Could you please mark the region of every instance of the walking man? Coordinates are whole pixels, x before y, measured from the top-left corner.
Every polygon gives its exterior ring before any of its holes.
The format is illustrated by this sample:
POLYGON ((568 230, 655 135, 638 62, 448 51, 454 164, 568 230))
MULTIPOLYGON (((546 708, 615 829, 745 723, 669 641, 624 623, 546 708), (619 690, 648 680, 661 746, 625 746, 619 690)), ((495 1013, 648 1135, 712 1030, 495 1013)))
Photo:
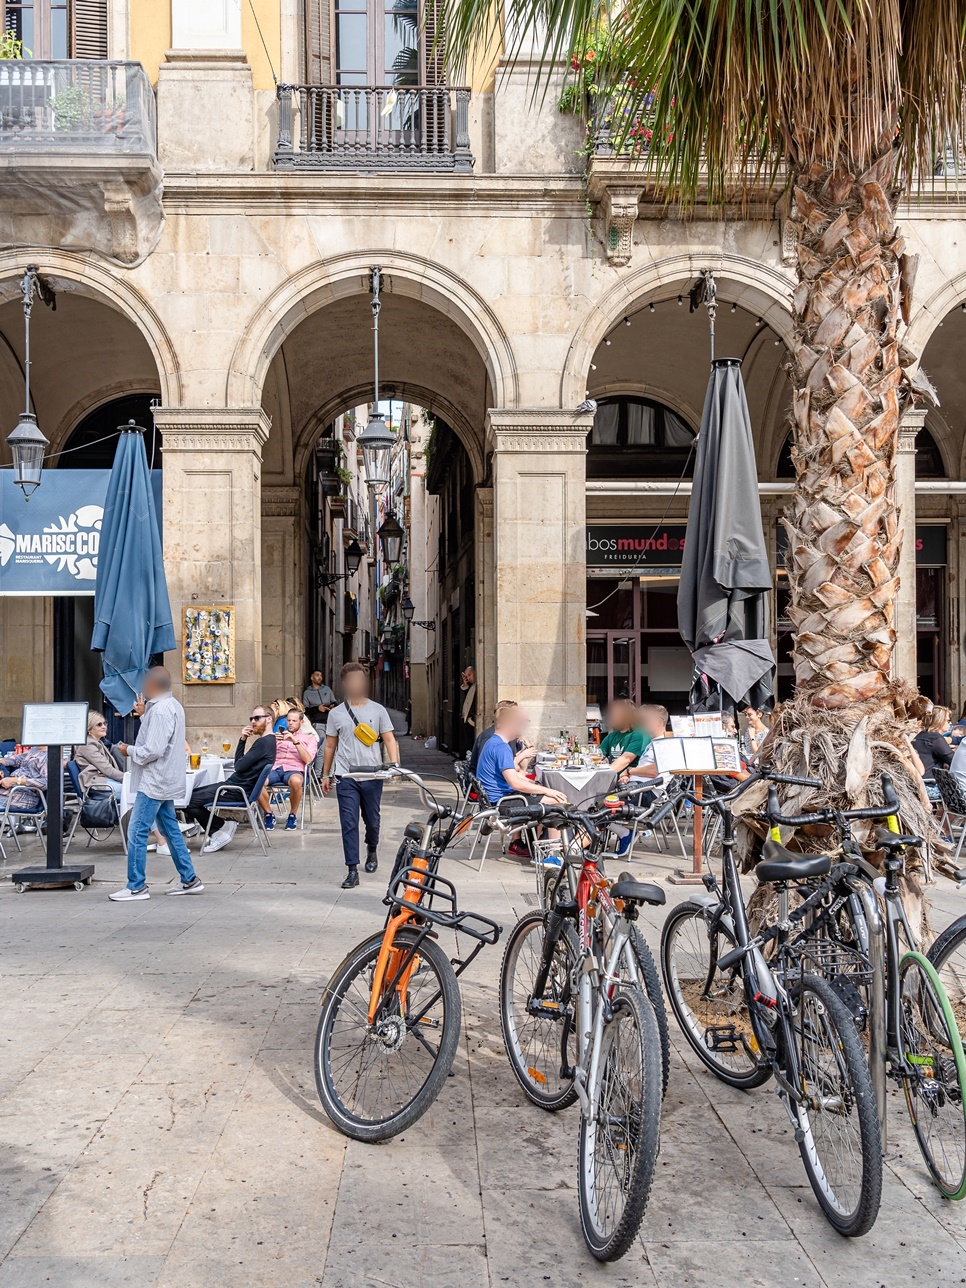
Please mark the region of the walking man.
POLYGON ((148 671, 144 684, 144 699, 141 721, 137 740, 134 744, 118 743, 121 754, 129 756, 132 767, 132 785, 137 793, 128 828, 128 880, 126 888, 110 894, 109 899, 116 901, 146 900, 150 897, 146 882, 146 850, 149 834, 156 822, 167 843, 182 884, 165 892, 176 895, 201 893, 205 888, 196 873, 178 824, 173 801, 184 796, 186 791, 185 720, 183 707, 171 694, 172 678, 166 667, 158 666, 148 671))
POLYGON ((237 792, 223 793, 220 800, 226 804, 243 803, 242 797, 248 798, 265 768, 274 764, 276 755, 276 737, 270 730, 271 714, 267 706, 257 705, 248 723, 242 731, 236 748, 233 773, 225 779, 224 784, 208 784, 194 789, 185 812, 186 817, 208 831, 208 840, 201 853, 216 852, 227 846, 233 838, 237 828, 236 820, 223 820, 216 814, 209 820, 213 800, 220 787, 231 786, 239 788, 237 792))
MULTIPOLYGON (((359 662, 344 665, 340 674, 345 701, 329 712, 324 753, 322 788, 327 796, 331 790, 333 763, 336 775, 345 774, 356 766, 379 767, 383 764, 382 747, 386 749, 390 762, 398 763, 398 749, 391 720, 385 708, 369 699, 368 669, 359 662)), ((377 780, 361 780, 340 777, 336 789, 345 861, 348 869, 342 888, 351 889, 359 885, 359 823, 360 811, 365 824, 366 857, 365 870, 370 873, 377 871, 382 783, 377 780)))

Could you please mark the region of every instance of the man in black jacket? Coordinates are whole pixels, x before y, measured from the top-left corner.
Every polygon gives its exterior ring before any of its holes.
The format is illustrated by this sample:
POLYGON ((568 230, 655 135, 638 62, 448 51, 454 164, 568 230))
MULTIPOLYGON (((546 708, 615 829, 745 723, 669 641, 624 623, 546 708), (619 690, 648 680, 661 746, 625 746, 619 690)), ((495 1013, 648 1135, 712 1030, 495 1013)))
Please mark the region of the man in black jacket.
MULTIPOLYGON (((221 784, 209 784, 195 789, 185 810, 186 817, 203 828, 207 827, 215 794, 222 785, 237 786, 249 795, 265 767, 273 765, 276 757, 276 737, 271 731, 271 714, 267 707, 258 705, 252 714, 250 722, 242 731, 236 749, 233 773, 221 784), (250 738, 254 740, 246 751, 246 744, 250 738)), ((217 851, 230 844, 238 824, 232 820, 223 820, 216 814, 211 820, 209 839, 201 852, 208 853, 217 851)), ((241 802, 241 792, 222 795, 221 800, 231 804, 235 798, 241 802)))

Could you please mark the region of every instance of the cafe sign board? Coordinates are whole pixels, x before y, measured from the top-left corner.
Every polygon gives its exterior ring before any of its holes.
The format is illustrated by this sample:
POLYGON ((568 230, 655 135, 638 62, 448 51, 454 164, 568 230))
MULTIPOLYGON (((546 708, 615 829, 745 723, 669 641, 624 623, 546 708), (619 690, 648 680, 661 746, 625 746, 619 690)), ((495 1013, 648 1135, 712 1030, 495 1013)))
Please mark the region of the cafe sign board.
MULTIPOLYGON (((110 475, 110 470, 46 469, 41 484, 28 499, 14 481, 13 470, 0 470, 0 595, 21 596, 51 595, 55 596, 94 596, 101 529, 110 475)), ((161 471, 151 473, 157 511, 160 516, 161 471)))
POLYGON ((681 566, 683 559, 686 525, 644 524, 595 525, 586 527, 586 562, 589 567, 605 567, 623 571, 644 570, 655 567, 681 566))

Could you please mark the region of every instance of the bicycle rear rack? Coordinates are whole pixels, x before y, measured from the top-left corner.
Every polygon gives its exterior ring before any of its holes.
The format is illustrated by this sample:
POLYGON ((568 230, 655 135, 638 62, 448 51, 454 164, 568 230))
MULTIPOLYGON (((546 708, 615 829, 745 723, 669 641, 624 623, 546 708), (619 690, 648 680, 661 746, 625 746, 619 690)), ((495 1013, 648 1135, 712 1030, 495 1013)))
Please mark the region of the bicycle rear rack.
POLYGON ((456 888, 453 882, 435 872, 410 865, 400 870, 390 884, 386 899, 394 914, 407 909, 423 921, 467 935, 479 941, 479 946, 496 945, 502 932, 502 926, 482 914, 458 910, 456 888), (404 896, 409 890, 420 896, 417 902, 404 896))

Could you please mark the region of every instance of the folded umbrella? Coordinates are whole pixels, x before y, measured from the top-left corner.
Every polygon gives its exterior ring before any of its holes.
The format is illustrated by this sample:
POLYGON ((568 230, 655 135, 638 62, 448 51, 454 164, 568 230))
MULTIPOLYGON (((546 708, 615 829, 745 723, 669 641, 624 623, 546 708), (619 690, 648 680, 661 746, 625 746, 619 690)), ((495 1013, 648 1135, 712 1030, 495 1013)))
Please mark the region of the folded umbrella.
POLYGON ((140 692, 152 656, 175 648, 175 636, 164 571, 160 533, 142 430, 131 422, 121 433, 110 478, 101 529, 95 587, 94 626, 91 649, 102 653, 104 677, 99 687, 120 714, 129 715, 140 692))
POLYGON ((714 360, 701 423, 678 595, 678 627, 696 662, 691 705, 772 705, 774 658, 766 636, 766 597, 772 586, 772 576, 763 533, 752 432, 738 359, 714 360))

